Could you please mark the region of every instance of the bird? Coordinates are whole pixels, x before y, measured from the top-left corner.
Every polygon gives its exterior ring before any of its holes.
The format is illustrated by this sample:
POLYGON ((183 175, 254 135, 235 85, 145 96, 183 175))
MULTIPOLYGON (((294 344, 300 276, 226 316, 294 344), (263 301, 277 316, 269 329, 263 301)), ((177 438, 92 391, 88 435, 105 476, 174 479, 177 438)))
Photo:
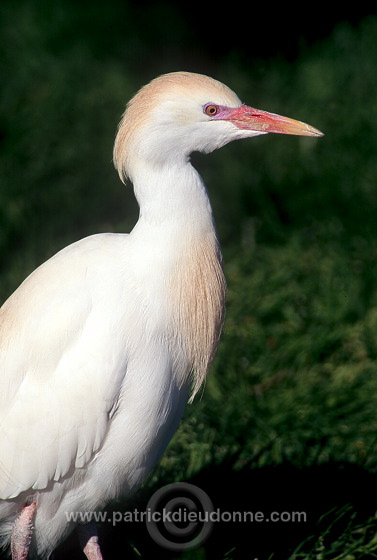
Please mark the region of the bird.
POLYGON ((140 89, 126 106, 115 137, 113 161, 123 183, 132 182, 140 216, 130 233, 95 233, 64 248, 32 272, 0 308, 0 533, 3 546, 10 547, 13 560, 25 560, 31 555, 45 559, 72 530, 78 529, 81 546, 88 560, 103 559, 94 523, 67 522, 67 511, 102 511, 111 501, 131 494, 143 483, 160 458, 178 426, 187 402, 192 400, 203 385, 218 345, 224 320, 226 288, 222 257, 209 198, 204 182, 189 158, 194 151, 209 153, 235 140, 273 133, 318 137, 323 133, 305 123, 246 106, 228 86, 205 75, 182 71, 162 74, 140 89))

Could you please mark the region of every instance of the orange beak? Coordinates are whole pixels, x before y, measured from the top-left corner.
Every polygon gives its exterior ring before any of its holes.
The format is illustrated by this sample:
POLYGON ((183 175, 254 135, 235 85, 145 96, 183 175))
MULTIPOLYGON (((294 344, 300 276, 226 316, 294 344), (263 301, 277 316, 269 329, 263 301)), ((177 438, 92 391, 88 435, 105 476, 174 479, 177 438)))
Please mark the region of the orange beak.
POLYGON ((295 135, 306 136, 313 136, 318 137, 323 136, 323 133, 315 128, 305 123, 275 114, 249 107, 245 105, 241 105, 240 107, 230 110, 224 119, 231 122, 240 129, 250 130, 265 133, 275 133, 295 135))

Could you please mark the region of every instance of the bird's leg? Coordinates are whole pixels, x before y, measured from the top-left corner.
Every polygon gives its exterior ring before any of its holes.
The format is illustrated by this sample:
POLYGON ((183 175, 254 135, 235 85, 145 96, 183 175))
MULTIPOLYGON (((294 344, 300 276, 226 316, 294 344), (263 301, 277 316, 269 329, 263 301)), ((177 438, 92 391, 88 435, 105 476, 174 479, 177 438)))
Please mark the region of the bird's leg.
POLYGON ((90 523, 78 525, 77 530, 78 530, 79 538, 82 549, 88 560, 103 560, 103 556, 102 556, 98 541, 98 536, 96 526, 94 521, 91 521, 90 523))
POLYGON ((36 509, 36 503, 32 502, 31 504, 25 505, 16 520, 13 527, 11 539, 11 548, 12 560, 26 560, 27 558, 33 530, 33 520, 36 509))

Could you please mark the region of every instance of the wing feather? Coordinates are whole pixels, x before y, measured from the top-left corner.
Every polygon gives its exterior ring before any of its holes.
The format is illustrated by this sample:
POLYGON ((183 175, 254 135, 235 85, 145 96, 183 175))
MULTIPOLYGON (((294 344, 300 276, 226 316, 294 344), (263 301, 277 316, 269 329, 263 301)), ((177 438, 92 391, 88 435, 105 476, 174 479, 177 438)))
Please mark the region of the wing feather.
POLYGON ((124 345, 118 339, 117 321, 120 295, 116 292, 117 282, 112 245, 107 236, 94 236, 68 247, 33 272, 0 309, 0 498, 13 499, 21 492, 30 489, 45 489, 52 480, 58 480, 74 468, 82 468, 89 462, 104 440, 108 426, 110 410, 115 406, 126 369, 126 354, 124 345))

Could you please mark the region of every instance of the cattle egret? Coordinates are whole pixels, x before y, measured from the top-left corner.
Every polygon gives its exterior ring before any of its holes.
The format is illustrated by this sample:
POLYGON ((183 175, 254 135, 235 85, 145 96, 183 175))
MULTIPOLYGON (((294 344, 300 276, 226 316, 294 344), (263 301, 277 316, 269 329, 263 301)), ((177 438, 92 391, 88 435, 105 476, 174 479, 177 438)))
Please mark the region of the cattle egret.
MULTIPOLYGON (((105 507, 108 502, 138 489, 160 457, 176 429, 188 398, 192 399, 204 381, 218 343, 224 317, 225 281, 210 203, 202 179, 189 161, 193 150, 208 153, 232 141, 272 132, 317 137, 323 134, 307 124, 243 105, 235 93, 223 84, 206 76, 185 72, 162 75, 141 89, 129 103, 120 123, 114 146, 114 163, 122 180, 131 179, 140 209, 139 220, 130 234, 102 234, 90 236, 66 247, 34 271, 4 304, 0 311, 0 526, 3 543, 11 546, 13 560, 26 559, 29 553, 45 559, 76 524, 67 522, 67 512, 95 512, 105 507)), ((89 560, 102 559, 94 526, 77 524, 84 552, 89 560)))

